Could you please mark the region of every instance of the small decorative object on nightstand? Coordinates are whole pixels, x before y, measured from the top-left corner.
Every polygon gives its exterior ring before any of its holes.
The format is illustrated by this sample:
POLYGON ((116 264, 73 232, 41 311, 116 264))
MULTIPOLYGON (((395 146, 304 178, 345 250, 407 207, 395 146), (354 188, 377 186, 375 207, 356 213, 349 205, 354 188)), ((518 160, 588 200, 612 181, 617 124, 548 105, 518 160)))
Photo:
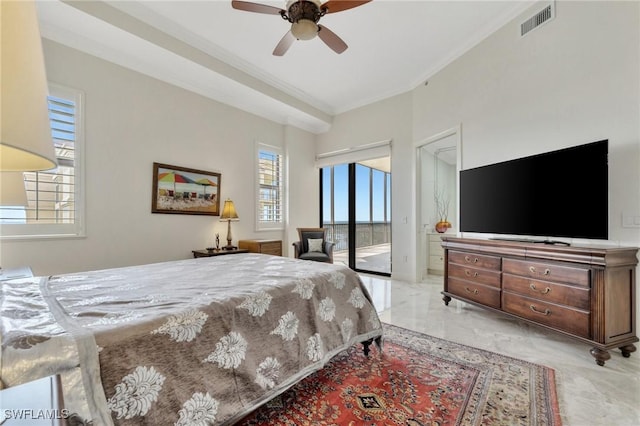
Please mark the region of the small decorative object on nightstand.
POLYGON ((215 235, 215 247, 207 247, 206 250, 210 252, 217 251, 221 250, 220 249, 219 242, 219 235, 217 232, 215 235))

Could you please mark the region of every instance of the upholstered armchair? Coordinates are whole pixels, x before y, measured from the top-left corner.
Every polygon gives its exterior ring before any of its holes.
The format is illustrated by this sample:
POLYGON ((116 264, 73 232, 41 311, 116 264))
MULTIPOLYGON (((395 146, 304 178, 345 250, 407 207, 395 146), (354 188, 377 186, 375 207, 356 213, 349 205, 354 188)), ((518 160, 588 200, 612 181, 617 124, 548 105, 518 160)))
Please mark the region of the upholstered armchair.
POLYGON ((293 245, 295 249, 295 258, 329 263, 333 263, 333 251, 334 243, 326 240, 326 228, 297 228, 300 241, 294 242, 293 245))

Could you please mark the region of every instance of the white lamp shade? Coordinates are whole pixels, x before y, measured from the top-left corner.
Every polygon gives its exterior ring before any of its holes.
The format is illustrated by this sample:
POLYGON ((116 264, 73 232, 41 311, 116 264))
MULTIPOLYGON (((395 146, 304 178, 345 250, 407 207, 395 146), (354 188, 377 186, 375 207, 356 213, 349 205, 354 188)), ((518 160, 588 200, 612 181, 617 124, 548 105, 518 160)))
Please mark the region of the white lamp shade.
POLYGON ((2 172, 0 175, 0 206, 27 206, 28 204, 24 181, 23 173, 19 172, 2 172))
POLYGON ((56 159, 48 113, 47 97, 48 92, 45 68, 35 3, 31 1, 0 1, 1 27, 1 74, 0 171, 35 171, 56 168, 56 159))

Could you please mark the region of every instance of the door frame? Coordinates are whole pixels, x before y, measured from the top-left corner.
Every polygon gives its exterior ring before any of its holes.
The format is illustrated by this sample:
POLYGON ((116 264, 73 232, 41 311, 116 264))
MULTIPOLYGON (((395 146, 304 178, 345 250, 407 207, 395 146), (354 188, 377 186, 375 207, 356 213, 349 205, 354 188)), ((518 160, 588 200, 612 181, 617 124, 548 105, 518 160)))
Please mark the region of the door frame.
MULTIPOLYGON (((454 136, 456 143, 456 223, 459 227, 459 175, 462 168, 462 123, 433 135, 414 144, 416 163, 416 187, 415 201, 416 199, 415 212, 416 258, 416 265, 415 275, 418 282, 425 281, 425 272, 427 268, 426 251, 426 231, 422 220, 423 190, 422 178, 426 171, 422 169, 422 148, 425 146, 449 137, 454 136)), ((458 228, 457 235, 460 233, 458 228)))

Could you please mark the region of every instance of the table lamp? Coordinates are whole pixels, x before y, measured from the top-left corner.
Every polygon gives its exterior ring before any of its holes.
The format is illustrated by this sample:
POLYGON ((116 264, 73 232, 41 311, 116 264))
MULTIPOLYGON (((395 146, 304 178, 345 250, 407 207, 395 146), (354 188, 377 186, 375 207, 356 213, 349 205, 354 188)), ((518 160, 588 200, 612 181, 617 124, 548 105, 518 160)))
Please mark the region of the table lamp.
POLYGON ((19 172, 2 172, 0 175, 0 206, 15 206, 26 207, 28 204, 24 181, 23 173, 19 172))
POLYGON ((231 221, 237 221, 239 220, 234 204, 232 200, 228 198, 224 203, 223 210, 220 217, 221 221, 228 221, 227 240, 227 245, 221 249, 225 250, 233 250, 238 248, 232 245, 231 221))
POLYGON ((48 91, 44 61, 35 4, 33 1, 1 1, 0 5, 1 27, 1 73, 2 77, 1 92, 0 167, 0 171, 34 171, 47 170, 57 167, 56 158, 48 112, 48 91))

